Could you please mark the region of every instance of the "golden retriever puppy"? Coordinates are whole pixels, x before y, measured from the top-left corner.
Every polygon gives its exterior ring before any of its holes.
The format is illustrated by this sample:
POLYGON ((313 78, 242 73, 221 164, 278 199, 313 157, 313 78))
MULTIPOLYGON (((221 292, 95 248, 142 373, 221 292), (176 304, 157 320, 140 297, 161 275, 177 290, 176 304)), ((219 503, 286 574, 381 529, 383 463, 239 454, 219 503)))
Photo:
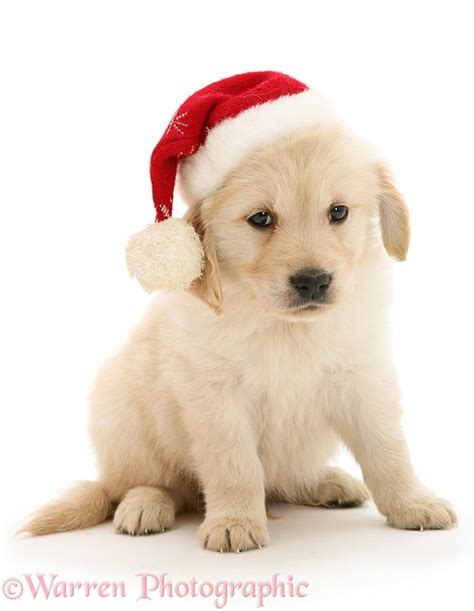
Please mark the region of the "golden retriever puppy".
POLYGON ((113 515, 116 531, 133 535, 160 533, 172 527, 177 512, 205 507, 205 516, 200 528, 200 542, 209 550, 237 552, 263 546, 268 540, 266 499, 315 506, 349 506, 361 504, 371 496, 391 526, 407 529, 446 529, 456 524, 452 506, 422 486, 414 473, 401 427, 399 390, 387 343, 386 310, 390 300, 388 255, 403 261, 410 241, 407 208, 385 167, 367 147, 334 123, 270 144, 246 158, 214 195, 190 207, 186 216, 201 238, 205 252, 205 271, 186 294, 158 296, 124 348, 106 364, 98 378, 91 400, 90 431, 98 458, 99 482, 82 482, 63 498, 43 508, 23 529, 35 535, 91 526, 113 515), (366 485, 329 464, 341 441, 349 447, 363 471, 366 485))

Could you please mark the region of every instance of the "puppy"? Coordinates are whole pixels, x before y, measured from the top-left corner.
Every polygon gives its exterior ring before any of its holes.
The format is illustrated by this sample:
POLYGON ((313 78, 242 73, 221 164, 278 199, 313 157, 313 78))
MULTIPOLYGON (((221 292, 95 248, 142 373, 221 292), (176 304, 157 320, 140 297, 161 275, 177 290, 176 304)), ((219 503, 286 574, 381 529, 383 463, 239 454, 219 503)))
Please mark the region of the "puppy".
POLYGON ((435 496, 420 483, 413 470, 402 430, 399 391, 387 341, 386 316, 390 300, 388 255, 398 260, 405 259, 409 242, 408 211, 386 168, 367 147, 334 123, 271 143, 245 158, 213 195, 190 207, 185 217, 201 238, 205 257, 204 272, 187 293, 157 297, 123 349, 106 363, 96 382, 91 401, 90 432, 98 459, 99 481, 80 483, 61 499, 41 509, 23 529, 36 535, 92 526, 113 515, 116 531, 133 535, 160 533, 172 527, 177 512, 206 508, 199 532, 201 544, 209 550, 238 552, 264 546, 268 540, 265 499, 314 506, 336 507, 360 505, 371 496, 391 526, 406 529, 447 529, 457 522, 450 503, 435 496), (350 449, 363 471, 365 485, 329 463, 341 441, 350 449))

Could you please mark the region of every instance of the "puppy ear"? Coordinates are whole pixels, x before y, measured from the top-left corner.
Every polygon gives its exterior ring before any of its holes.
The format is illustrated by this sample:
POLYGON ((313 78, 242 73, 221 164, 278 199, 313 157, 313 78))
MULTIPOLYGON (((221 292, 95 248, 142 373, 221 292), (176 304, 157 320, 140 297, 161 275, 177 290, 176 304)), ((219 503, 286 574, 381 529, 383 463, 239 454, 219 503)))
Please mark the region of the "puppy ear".
POLYGON ((383 165, 379 163, 377 170, 380 185, 379 204, 379 215, 383 242, 386 250, 390 256, 400 261, 402 261, 406 259, 410 238, 409 213, 403 198, 393 183, 392 177, 389 170, 383 165))
POLYGON ((200 299, 205 303, 218 315, 222 313, 223 298, 219 274, 219 270, 214 241, 211 230, 206 224, 203 218, 200 204, 193 204, 187 211, 184 216, 184 220, 191 224, 200 238, 203 246, 204 254, 204 268, 201 276, 194 281, 189 290, 191 294, 200 299))

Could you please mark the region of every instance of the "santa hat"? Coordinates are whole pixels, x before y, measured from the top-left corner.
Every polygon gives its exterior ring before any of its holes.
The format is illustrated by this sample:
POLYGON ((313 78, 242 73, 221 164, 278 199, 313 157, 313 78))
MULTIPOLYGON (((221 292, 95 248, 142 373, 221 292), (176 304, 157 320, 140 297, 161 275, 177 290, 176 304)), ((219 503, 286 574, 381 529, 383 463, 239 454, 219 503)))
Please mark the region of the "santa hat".
POLYGON ((201 240, 192 226, 181 219, 172 218, 173 196, 176 180, 187 205, 196 205, 221 187, 228 174, 240 164, 246 156, 264 146, 321 124, 330 118, 330 113, 320 96, 301 82, 279 72, 266 71, 241 74, 214 83, 194 93, 178 109, 152 154, 150 167, 153 197, 156 213, 155 222, 131 237, 127 247, 127 262, 130 275, 136 278, 148 293, 156 289, 181 290, 189 287, 203 272, 204 256, 201 240))

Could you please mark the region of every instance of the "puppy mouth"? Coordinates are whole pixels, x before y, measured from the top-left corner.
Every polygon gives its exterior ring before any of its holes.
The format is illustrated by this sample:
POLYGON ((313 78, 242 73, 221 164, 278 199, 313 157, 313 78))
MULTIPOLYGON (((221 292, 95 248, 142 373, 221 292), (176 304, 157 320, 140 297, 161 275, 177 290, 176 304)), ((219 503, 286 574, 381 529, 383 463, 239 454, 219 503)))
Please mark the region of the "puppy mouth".
POLYGON ((282 294, 276 291, 270 296, 260 291, 258 285, 251 285, 253 290, 254 295, 260 303, 264 305, 268 312, 284 318, 288 316, 295 319, 300 318, 304 318, 312 314, 315 315, 330 308, 335 302, 333 291, 325 295, 324 299, 318 300, 307 300, 295 298, 295 296, 287 292, 282 294))
POLYGON ((328 307, 331 304, 325 303, 309 303, 290 307, 286 310, 290 313, 297 313, 314 312, 328 307))
POLYGON ((330 291, 329 293, 324 295, 321 299, 309 300, 294 299, 292 295, 288 302, 287 311, 290 313, 301 314, 323 310, 328 308, 334 304, 335 298, 334 292, 330 291))
POLYGON ((292 305, 286 307, 280 308, 274 308, 275 313, 284 317, 288 316, 296 318, 303 318, 307 316, 325 311, 330 307, 331 303, 317 303, 311 302, 311 303, 292 305))
POLYGON ((308 303, 306 304, 290 305, 286 307, 278 309, 273 309, 273 314, 282 319, 294 322, 309 322, 317 318, 327 312, 331 304, 327 303, 308 303))

